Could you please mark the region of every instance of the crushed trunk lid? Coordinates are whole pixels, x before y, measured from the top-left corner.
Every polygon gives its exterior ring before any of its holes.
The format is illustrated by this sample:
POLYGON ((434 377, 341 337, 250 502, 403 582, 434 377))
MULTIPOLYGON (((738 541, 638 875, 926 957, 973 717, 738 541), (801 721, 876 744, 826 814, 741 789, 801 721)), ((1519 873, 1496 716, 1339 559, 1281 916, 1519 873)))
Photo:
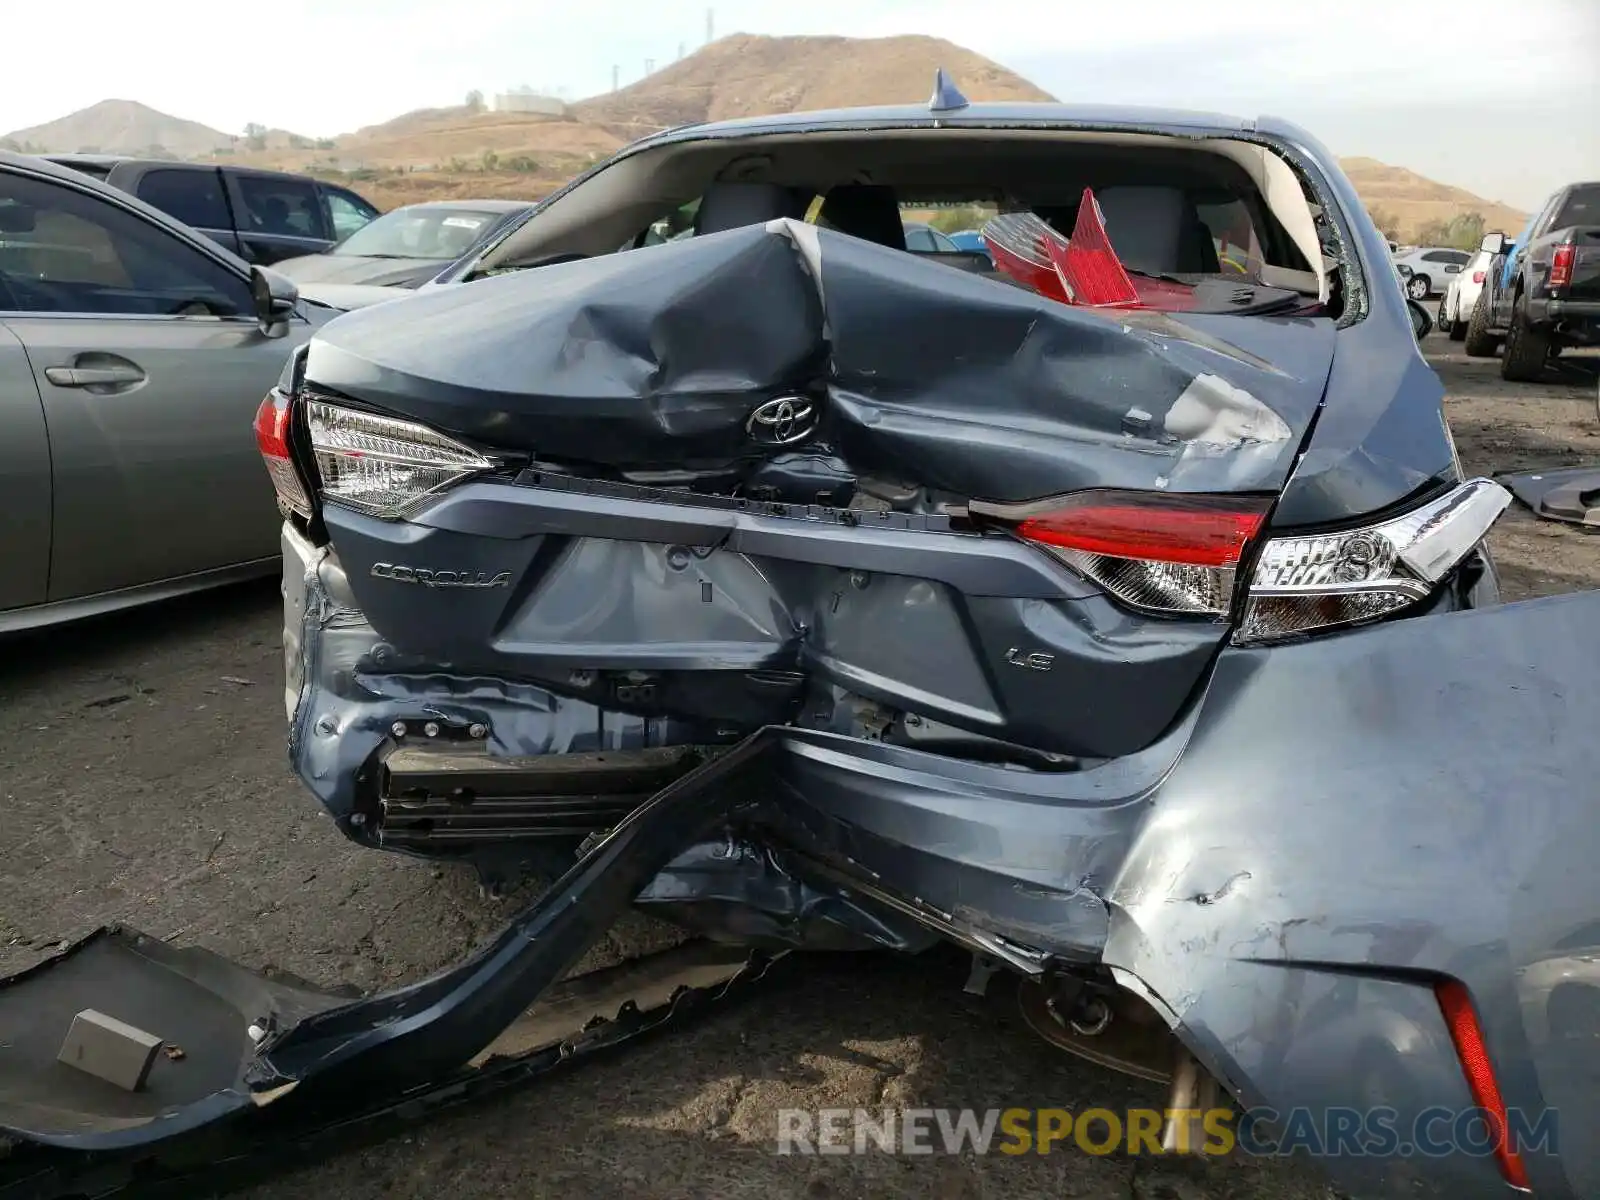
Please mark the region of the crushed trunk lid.
POLYGON ((735 481, 706 486, 726 493, 781 448, 826 447, 857 476, 888 476, 959 497, 1014 502, 1091 487, 1219 491, 1280 490, 1322 397, 1334 350, 1334 324, 1326 318, 1075 309, 1010 283, 787 219, 490 279, 347 316, 311 344, 306 376, 311 386, 417 421, 484 447, 523 453, 581 474, 610 477, 631 472, 732 473, 735 481), (778 428, 756 417, 761 404, 789 396, 803 415, 778 428))

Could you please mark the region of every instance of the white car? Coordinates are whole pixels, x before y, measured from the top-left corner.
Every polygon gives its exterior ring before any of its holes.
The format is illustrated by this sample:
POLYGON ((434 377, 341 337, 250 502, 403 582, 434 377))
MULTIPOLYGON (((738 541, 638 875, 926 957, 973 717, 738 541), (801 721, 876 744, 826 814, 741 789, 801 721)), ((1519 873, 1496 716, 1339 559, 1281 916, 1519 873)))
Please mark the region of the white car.
POLYGON ((1481 250, 1474 254, 1465 269, 1452 275, 1439 308, 1437 323, 1439 329, 1446 332, 1452 341, 1464 340, 1468 323, 1482 289, 1493 255, 1481 250))
POLYGON ((1412 299, 1420 301, 1443 290, 1455 275, 1461 273, 1473 256, 1470 252, 1441 247, 1412 247, 1394 259, 1396 266, 1404 269, 1401 273, 1406 276, 1406 293, 1412 299))

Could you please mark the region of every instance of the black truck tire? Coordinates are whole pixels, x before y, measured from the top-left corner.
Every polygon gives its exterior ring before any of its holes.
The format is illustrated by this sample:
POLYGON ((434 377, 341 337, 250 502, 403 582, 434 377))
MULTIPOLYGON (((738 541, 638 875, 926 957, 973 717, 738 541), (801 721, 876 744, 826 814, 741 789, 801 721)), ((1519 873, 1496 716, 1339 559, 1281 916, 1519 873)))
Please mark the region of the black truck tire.
POLYGON ((1532 382, 1539 378, 1549 357, 1550 337, 1548 331, 1534 329, 1528 324, 1525 296, 1519 294, 1515 300, 1501 364, 1501 377, 1507 381, 1532 382))
POLYGON ((1464 351, 1468 357, 1488 358, 1493 357, 1500 344, 1501 339, 1491 334, 1488 328, 1488 294, 1485 290, 1480 295, 1475 305, 1464 335, 1464 351))

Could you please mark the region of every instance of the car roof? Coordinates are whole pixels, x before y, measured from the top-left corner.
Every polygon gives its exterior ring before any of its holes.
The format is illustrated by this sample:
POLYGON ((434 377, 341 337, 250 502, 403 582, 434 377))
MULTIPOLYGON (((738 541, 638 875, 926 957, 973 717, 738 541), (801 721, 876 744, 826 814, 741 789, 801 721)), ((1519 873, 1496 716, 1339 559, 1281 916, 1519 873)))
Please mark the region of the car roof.
POLYGON ((110 167, 131 164, 143 167, 190 171, 213 171, 226 166, 233 172, 317 182, 313 176, 304 173, 212 161, 201 162, 156 158, 143 158, 127 155, 75 153, 48 153, 40 155, 20 155, 35 162, 45 162, 68 167, 75 163, 110 167))
POLYGON ((664 141, 760 133, 801 132, 814 127, 869 129, 876 125, 903 126, 917 124, 947 126, 1044 125, 1058 127, 1076 125, 1155 132, 1176 129, 1220 135, 1256 132, 1258 121, 1225 114, 1141 106, 1067 104, 1056 102, 973 102, 952 111, 935 111, 924 105, 880 105, 746 117, 677 127, 640 139, 635 146, 664 141))
POLYGON ((80 186, 86 180, 102 189, 119 196, 124 194, 108 187, 102 182, 58 160, 76 158, 80 161, 88 161, 88 156, 45 156, 33 154, 26 154, 0 150, 0 166, 9 166, 37 174, 50 176, 80 186))
POLYGON ((473 200, 454 199, 450 200, 418 201, 389 211, 403 211, 407 209, 422 208, 483 211, 501 213, 515 212, 534 207, 538 201, 495 199, 473 200))
POLYGON ((47 153, 40 156, 59 163, 81 163, 108 166, 113 166, 122 162, 129 161, 129 156, 114 154, 90 153, 47 153))

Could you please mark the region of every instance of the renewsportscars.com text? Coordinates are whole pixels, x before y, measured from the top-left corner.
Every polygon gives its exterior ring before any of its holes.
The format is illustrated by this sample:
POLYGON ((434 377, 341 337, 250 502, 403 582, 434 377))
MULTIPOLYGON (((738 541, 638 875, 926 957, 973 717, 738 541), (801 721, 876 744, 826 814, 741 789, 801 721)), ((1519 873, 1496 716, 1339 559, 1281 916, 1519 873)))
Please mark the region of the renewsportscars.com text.
POLYGON ((1007 1109, 779 1109, 776 1148, 780 1155, 917 1154, 1047 1154, 1059 1149, 1091 1154, 1163 1155, 1163 1132, 1169 1119, 1177 1121, 1176 1151, 1214 1156, 1234 1154, 1381 1157, 1490 1156, 1503 1141, 1520 1154, 1557 1153, 1556 1112, 1511 1110, 1503 1134, 1485 1109, 1425 1109, 1408 1126, 1394 1109, 1248 1110, 1217 1108, 1208 1110, 1011 1108, 1007 1109))

